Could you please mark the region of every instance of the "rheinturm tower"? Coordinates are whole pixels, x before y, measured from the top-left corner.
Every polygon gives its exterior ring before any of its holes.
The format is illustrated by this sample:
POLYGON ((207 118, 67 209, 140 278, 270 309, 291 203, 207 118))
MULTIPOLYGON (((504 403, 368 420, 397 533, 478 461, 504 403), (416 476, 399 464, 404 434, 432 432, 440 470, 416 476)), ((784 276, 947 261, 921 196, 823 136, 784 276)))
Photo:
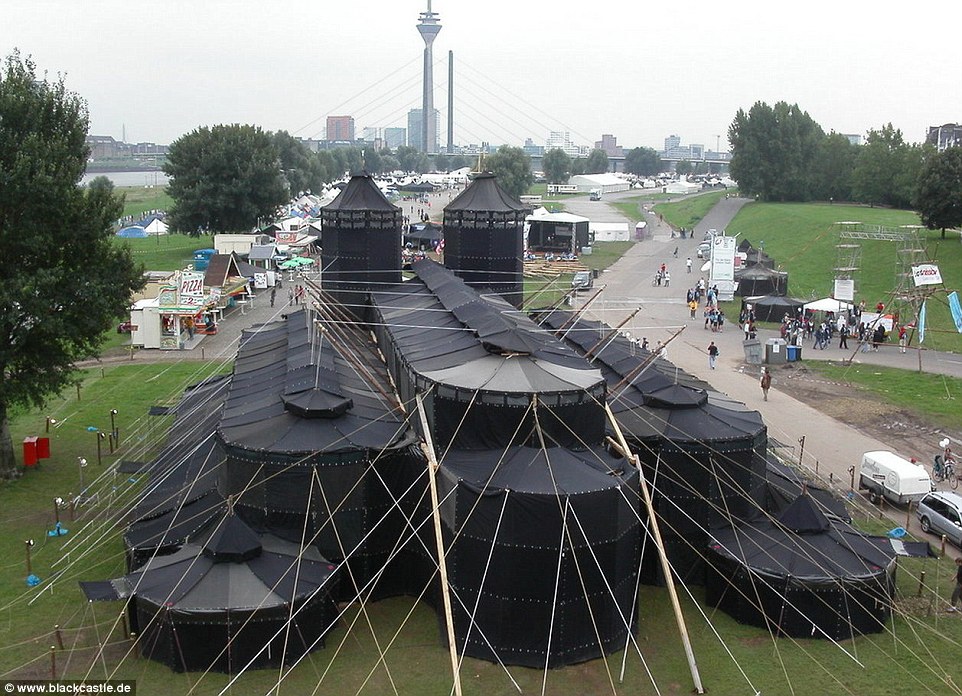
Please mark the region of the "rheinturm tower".
POLYGON ((434 118, 433 83, 433 41, 441 29, 438 13, 433 12, 431 6, 431 0, 427 0, 427 10, 420 13, 419 22, 417 28, 425 44, 423 70, 422 115, 421 133, 424 152, 431 154, 437 153, 437 124, 434 118))

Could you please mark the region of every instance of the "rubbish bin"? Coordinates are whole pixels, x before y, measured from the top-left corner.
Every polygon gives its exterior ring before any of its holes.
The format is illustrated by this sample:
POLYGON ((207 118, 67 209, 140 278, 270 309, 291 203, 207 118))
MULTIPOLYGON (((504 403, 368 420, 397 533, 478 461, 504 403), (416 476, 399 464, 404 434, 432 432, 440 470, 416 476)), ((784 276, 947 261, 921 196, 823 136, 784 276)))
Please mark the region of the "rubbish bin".
POLYGON ((748 339, 743 341, 744 359, 747 364, 756 365, 760 365, 762 362, 763 354, 760 340, 756 339, 748 339))
POLYGON ((802 347, 800 346, 794 345, 786 345, 786 361, 789 362, 801 361, 802 347))
POLYGON ((766 340, 765 351, 765 364, 784 364, 786 361, 786 342, 782 339, 775 338, 766 340))

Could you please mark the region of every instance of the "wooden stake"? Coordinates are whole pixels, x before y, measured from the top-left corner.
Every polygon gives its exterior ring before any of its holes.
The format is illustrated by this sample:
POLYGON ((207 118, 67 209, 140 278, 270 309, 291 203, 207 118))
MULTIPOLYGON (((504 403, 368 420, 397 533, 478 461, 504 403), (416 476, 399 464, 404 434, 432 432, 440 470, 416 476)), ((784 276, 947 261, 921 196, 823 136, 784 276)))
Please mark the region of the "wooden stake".
POLYGON ((50 646, 51 672, 51 680, 55 682, 57 678, 56 665, 56 646, 50 646))
POLYGON ((925 578, 926 574, 925 570, 920 571, 920 577, 917 596, 921 598, 925 582, 925 578))
POLYGON ((685 619, 678 600, 671 568, 666 554, 657 519, 645 477, 638 456, 632 453, 616 420, 607 402, 605 409, 623 456, 631 461, 638 469, 641 489, 645 506, 648 513, 651 528, 659 558, 682 641, 695 689, 695 693, 700 694, 705 693, 701 680, 686 625, 685 619))
POLYGON ((435 455, 431 434, 421 397, 419 394, 416 398, 417 407, 423 434, 421 448, 427 459, 435 536, 438 555, 440 577, 451 665, 453 675, 455 696, 462 696, 461 685, 458 667, 459 663, 454 628, 451 600, 450 596, 439 508, 439 502, 436 479, 436 471, 439 465, 435 455))
POLYGON ((63 641, 61 629, 59 625, 54 625, 54 631, 58 649, 63 650, 64 646, 63 641))

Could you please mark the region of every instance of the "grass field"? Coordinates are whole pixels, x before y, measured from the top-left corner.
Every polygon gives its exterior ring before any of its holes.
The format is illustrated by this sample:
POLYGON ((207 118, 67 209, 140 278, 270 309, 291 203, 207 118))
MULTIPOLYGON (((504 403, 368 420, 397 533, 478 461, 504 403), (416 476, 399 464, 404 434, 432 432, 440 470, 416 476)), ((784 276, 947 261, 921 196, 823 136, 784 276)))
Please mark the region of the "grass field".
POLYGON ((173 202, 163 186, 144 187, 119 187, 114 190, 124 195, 125 201, 123 216, 132 216, 135 220, 140 218, 146 211, 157 210, 169 210, 173 202))
MULTIPOLYGON (((59 624, 66 649, 57 652, 58 676, 137 679, 140 696, 217 693, 228 684, 225 675, 176 674, 157 663, 127 655, 131 643, 123 638, 119 603, 86 603, 76 581, 114 577, 124 572, 118 526, 112 520, 142 484, 138 479, 111 473, 110 465, 118 459, 146 459, 160 447, 170 417, 146 417, 149 406, 173 403, 184 385, 227 368, 217 362, 113 366, 86 371, 78 401, 75 389, 51 401, 46 410, 16 413, 10 425, 15 440, 43 432, 47 415, 56 421, 51 430, 52 458, 16 482, 1 484, 4 506, 0 521, 0 550, 6 560, 0 567, 0 671, 5 677, 48 678, 51 646, 57 642, 53 627, 59 624), (53 498, 71 498, 80 491, 79 457, 86 457, 85 484, 100 502, 59 512, 69 535, 52 539, 45 535, 54 523, 53 498), (113 456, 104 447, 99 465, 93 428, 110 431, 109 409, 116 408, 122 447, 113 456), (31 569, 45 581, 35 590, 25 587, 24 539, 35 539, 31 569), (95 660, 99 643, 106 645, 103 659, 95 660)), ((859 694, 947 693, 945 679, 962 680, 962 664, 940 658, 962 644, 962 618, 929 614, 930 604, 950 591, 951 561, 901 559, 899 573, 899 605, 906 613, 889 622, 889 632, 833 644, 827 641, 772 639, 765 630, 741 625, 704 605, 702 589, 695 587, 682 601, 704 685, 714 694, 768 693, 859 694), (921 570, 927 574, 921 597, 917 597, 921 570)), ((369 604, 368 614, 347 630, 358 610, 352 606, 321 648, 291 673, 281 690, 288 693, 345 694, 447 694, 452 684, 435 611, 404 597, 369 604), (387 669, 379 664, 368 618, 384 652, 387 669)), ((587 694, 654 694, 646 665, 663 693, 689 693, 691 682, 665 589, 643 586, 640 591, 638 645, 645 663, 631 647, 623 683, 618 679, 623 654, 547 672, 513 667, 507 669, 523 693, 540 693, 544 678, 546 693, 567 696, 587 694)), ((496 664, 465 658, 461 671, 465 694, 492 696, 518 693, 505 672, 496 664)), ((261 670, 242 677, 231 693, 267 693, 279 676, 275 670, 261 670)), ((875 533, 888 527, 872 519, 866 526, 875 533)))

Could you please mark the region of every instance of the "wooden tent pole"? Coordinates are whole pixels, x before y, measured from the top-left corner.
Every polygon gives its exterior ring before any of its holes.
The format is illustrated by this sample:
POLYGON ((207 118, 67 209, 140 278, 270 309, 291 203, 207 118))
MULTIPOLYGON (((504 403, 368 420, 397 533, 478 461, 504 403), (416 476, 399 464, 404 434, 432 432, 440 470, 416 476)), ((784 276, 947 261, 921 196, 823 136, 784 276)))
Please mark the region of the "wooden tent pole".
POLYGON ((452 607, 449 589, 440 515, 438 492, 436 478, 436 471, 439 465, 435 455, 433 441, 422 401, 421 395, 417 395, 416 400, 423 438, 421 448, 427 458, 432 508, 432 513, 438 557, 438 561, 450 659, 454 682, 454 688, 455 696, 461 696, 462 692, 459 671, 459 662, 454 629, 452 607))
POLYGON ((638 307, 628 315, 625 319, 612 329, 612 330, 585 352, 584 357, 592 361, 595 359, 595 350, 614 339, 614 338, 622 327, 634 318, 641 309, 641 307, 638 307))
POLYGON ((672 573, 664 547, 652 501, 645 477, 638 456, 632 453, 617 422, 607 402, 605 409, 618 443, 618 447, 625 458, 630 460, 638 469, 640 484, 644 502, 648 515, 656 547, 685 652, 695 689, 695 693, 700 694, 705 693, 695 659, 686 624, 679 602, 675 587, 672 573))

